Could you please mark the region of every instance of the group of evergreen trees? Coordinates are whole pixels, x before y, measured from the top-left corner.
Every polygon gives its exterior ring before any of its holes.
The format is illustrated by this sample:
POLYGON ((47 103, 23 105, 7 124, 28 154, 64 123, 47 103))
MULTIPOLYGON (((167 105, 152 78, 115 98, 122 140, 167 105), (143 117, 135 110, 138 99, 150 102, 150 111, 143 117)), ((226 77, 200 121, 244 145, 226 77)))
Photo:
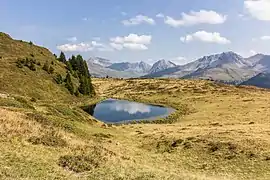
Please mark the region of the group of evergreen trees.
POLYGON ((72 57, 67 60, 65 55, 62 51, 58 59, 61 62, 66 64, 67 68, 67 74, 65 80, 65 85, 71 94, 75 94, 77 97, 79 94, 86 95, 94 95, 95 93, 94 88, 92 84, 91 78, 86 61, 84 61, 82 56, 81 55, 77 55, 77 56, 72 55, 72 57), (75 78, 77 78, 79 82, 79 86, 80 87, 76 88, 72 81, 72 76, 75 78))

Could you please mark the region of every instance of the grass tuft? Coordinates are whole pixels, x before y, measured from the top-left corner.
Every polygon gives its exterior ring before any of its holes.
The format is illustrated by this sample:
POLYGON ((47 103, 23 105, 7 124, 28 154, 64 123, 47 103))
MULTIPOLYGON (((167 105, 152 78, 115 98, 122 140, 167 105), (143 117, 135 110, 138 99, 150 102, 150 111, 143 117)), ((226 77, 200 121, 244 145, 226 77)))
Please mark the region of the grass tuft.
POLYGON ((78 154, 73 155, 69 155, 61 156, 59 159, 58 165, 71 171, 73 171, 77 173, 80 173, 93 170, 103 165, 106 161, 106 159, 99 148, 94 148, 93 150, 89 152, 90 151, 85 152, 81 152, 78 154))
POLYGON ((40 145, 56 147, 63 147, 67 146, 67 143, 59 133, 55 131, 50 131, 52 132, 49 132, 40 137, 35 137, 35 136, 28 139, 29 142, 35 145, 40 145))

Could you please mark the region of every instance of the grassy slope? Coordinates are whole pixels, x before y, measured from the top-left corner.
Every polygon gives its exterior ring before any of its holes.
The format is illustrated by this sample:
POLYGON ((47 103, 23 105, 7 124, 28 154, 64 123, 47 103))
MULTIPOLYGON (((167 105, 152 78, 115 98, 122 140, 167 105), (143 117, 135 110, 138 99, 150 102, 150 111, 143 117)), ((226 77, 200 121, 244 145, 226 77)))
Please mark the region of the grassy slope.
POLYGON ((55 83, 53 79, 56 73, 58 73, 65 77, 66 73, 65 65, 57 61, 51 52, 45 48, 33 45, 31 45, 27 42, 20 41, 18 40, 14 40, 6 34, 0 32, 0 88, 1 92, 4 92, 12 94, 17 94, 32 97, 39 99, 50 99, 48 100, 70 98, 69 93, 64 86, 60 86, 55 83), (26 66, 21 69, 16 67, 16 62, 18 58, 32 58, 36 60, 41 63, 41 66, 36 66, 38 71, 31 71, 26 66), (54 63, 53 67, 55 71, 54 75, 49 75, 46 71, 42 70, 42 66, 46 63, 46 61, 54 63))
MULTIPOLYGON (((57 85, 53 81, 52 76, 47 74, 40 69, 35 73, 26 68, 18 69, 14 63, 18 56, 27 56, 32 52, 43 64, 48 58, 53 60, 53 56, 45 49, 16 41, 15 42, 1 33, 0 52, 2 57, 0 67, 0 153, 0 179, 134 179, 270 179, 270 139, 269 128, 270 106, 269 91, 255 88, 226 86, 204 81, 174 80, 131 80, 97 79, 92 80, 96 87, 98 96, 94 99, 78 99, 69 95, 65 88, 57 85), (85 103, 93 103, 105 97, 120 98, 167 105, 179 110, 174 114, 166 120, 174 124, 138 124, 108 127, 104 126, 89 116, 78 107, 85 103), (35 102, 29 101, 33 97, 42 99, 35 102), (3 40, 6 46, 10 43, 10 48, 3 49, 3 40), (33 76, 37 76, 41 79, 35 82, 33 76), (41 51, 49 56, 37 55, 41 51)), ((60 73, 65 71, 61 64, 56 63, 56 71, 60 73)))
POLYGON ((32 104, 38 110, 42 109, 42 114, 54 123, 49 130, 44 130, 42 120, 37 122, 25 117, 26 112, 37 113, 37 110, 28 110, 24 108, 1 107, 2 120, 0 132, 7 136, 1 136, 1 145, 0 168, 2 177, 35 179, 41 177, 68 179, 194 179, 269 179, 270 166, 270 140, 269 127, 270 108, 269 91, 253 88, 238 88, 231 86, 218 85, 205 81, 163 80, 109 80, 93 79, 93 83, 97 86, 98 98, 113 97, 168 105, 180 109, 173 118, 179 121, 173 124, 137 124, 103 128, 100 123, 95 123, 83 112, 74 106, 63 104, 62 106, 37 103, 32 104), (95 154, 94 159, 103 163, 88 172, 80 173, 72 172, 58 166, 59 158, 64 155, 86 154, 93 149, 98 149, 103 155, 95 154), (48 133, 52 129, 57 130, 68 145, 64 147, 58 147, 42 145, 33 145, 27 140, 31 137, 48 133), (12 124, 20 124, 20 126, 12 126, 12 124), (61 121, 60 125, 54 122, 61 121), (106 161, 101 161, 105 157, 106 161))

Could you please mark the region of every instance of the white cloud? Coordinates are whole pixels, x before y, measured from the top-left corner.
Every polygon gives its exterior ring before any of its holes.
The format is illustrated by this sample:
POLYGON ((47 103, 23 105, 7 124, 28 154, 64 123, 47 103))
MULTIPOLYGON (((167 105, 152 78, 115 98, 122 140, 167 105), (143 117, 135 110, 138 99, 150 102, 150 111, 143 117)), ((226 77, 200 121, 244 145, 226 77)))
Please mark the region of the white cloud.
MULTIPOLYGON (((262 40, 265 41, 267 40, 270 40, 270 36, 263 36, 259 38, 262 40)), ((269 10, 270 10, 270 9, 269 8, 269 10)))
POLYGON ((155 16, 158 18, 164 18, 165 17, 164 14, 160 13, 155 16))
POLYGON ((146 24, 155 25, 155 20, 147 16, 141 15, 137 15, 137 16, 128 20, 123 20, 122 23, 126 26, 130 26, 137 25, 145 23, 146 24))
POLYGON ((114 43, 110 43, 111 47, 117 50, 122 50, 123 49, 123 45, 121 44, 114 43))
POLYGON ((184 13, 182 13, 182 18, 178 20, 173 18, 169 16, 166 16, 164 20, 165 23, 173 27, 185 26, 189 26, 199 24, 220 24, 224 23, 227 19, 227 16, 225 15, 220 14, 214 11, 199 10, 201 11, 197 12, 192 11, 188 14, 184 13))
POLYGON ((77 37, 71 37, 67 39, 68 41, 72 42, 76 42, 77 41, 77 37))
POLYGON ((270 21, 270 1, 268 0, 245 0, 244 5, 247 10, 251 16, 259 20, 266 21, 270 21))
POLYGON ((81 42, 83 43, 73 44, 70 43, 66 44, 57 46, 57 50, 58 49, 65 52, 82 52, 95 51, 93 50, 100 51, 113 51, 113 49, 107 45, 105 45, 101 43, 95 42, 97 41, 93 41, 89 43, 81 42))
POLYGON ((148 35, 140 35, 134 34, 130 34, 127 36, 122 37, 118 36, 114 38, 111 38, 110 40, 116 43, 130 43, 145 44, 150 44, 152 39, 152 36, 148 35))
POLYGON ((148 49, 147 45, 151 44, 152 36, 150 35, 144 35, 130 34, 127 36, 122 37, 118 36, 110 39, 111 43, 110 42, 111 47, 112 47, 117 50, 121 50, 125 48, 127 49, 134 50, 146 50, 148 49))
POLYGON ((193 41, 200 41, 208 43, 227 44, 231 43, 231 41, 226 38, 221 36, 220 33, 216 32, 209 32, 203 31, 199 31, 192 34, 190 34, 184 37, 181 37, 180 40, 187 43, 193 41))
POLYGON ((269 41, 270 40, 270 36, 262 36, 258 38, 253 38, 252 41, 260 41, 258 40, 263 41, 269 41))
POLYGON ((93 49, 92 45, 87 43, 81 43, 77 44, 66 44, 58 46, 57 45, 57 49, 58 49, 65 52, 83 52, 92 51, 93 49))
POLYGON ((129 43, 124 43, 123 46, 124 47, 131 50, 146 50, 149 48, 147 46, 143 44, 129 43))

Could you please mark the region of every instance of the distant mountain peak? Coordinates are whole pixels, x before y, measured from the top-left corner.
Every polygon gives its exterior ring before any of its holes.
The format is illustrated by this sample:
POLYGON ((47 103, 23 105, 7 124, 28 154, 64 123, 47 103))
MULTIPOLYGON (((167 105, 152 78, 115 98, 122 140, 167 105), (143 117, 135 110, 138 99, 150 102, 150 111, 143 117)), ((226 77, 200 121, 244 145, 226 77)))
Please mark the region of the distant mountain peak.
POLYGON ((112 65, 111 61, 107 59, 98 57, 91 57, 88 61, 92 63, 103 67, 107 67, 111 65, 112 65))
POLYGON ((158 61, 152 66, 152 68, 150 70, 150 74, 157 73, 157 72, 165 70, 170 68, 178 66, 176 64, 170 61, 164 60, 166 59, 162 59, 158 61))
POLYGON ((145 74, 148 73, 151 67, 150 65, 142 61, 141 62, 131 63, 127 62, 117 63, 111 64, 108 68, 119 71, 132 72, 145 74))

